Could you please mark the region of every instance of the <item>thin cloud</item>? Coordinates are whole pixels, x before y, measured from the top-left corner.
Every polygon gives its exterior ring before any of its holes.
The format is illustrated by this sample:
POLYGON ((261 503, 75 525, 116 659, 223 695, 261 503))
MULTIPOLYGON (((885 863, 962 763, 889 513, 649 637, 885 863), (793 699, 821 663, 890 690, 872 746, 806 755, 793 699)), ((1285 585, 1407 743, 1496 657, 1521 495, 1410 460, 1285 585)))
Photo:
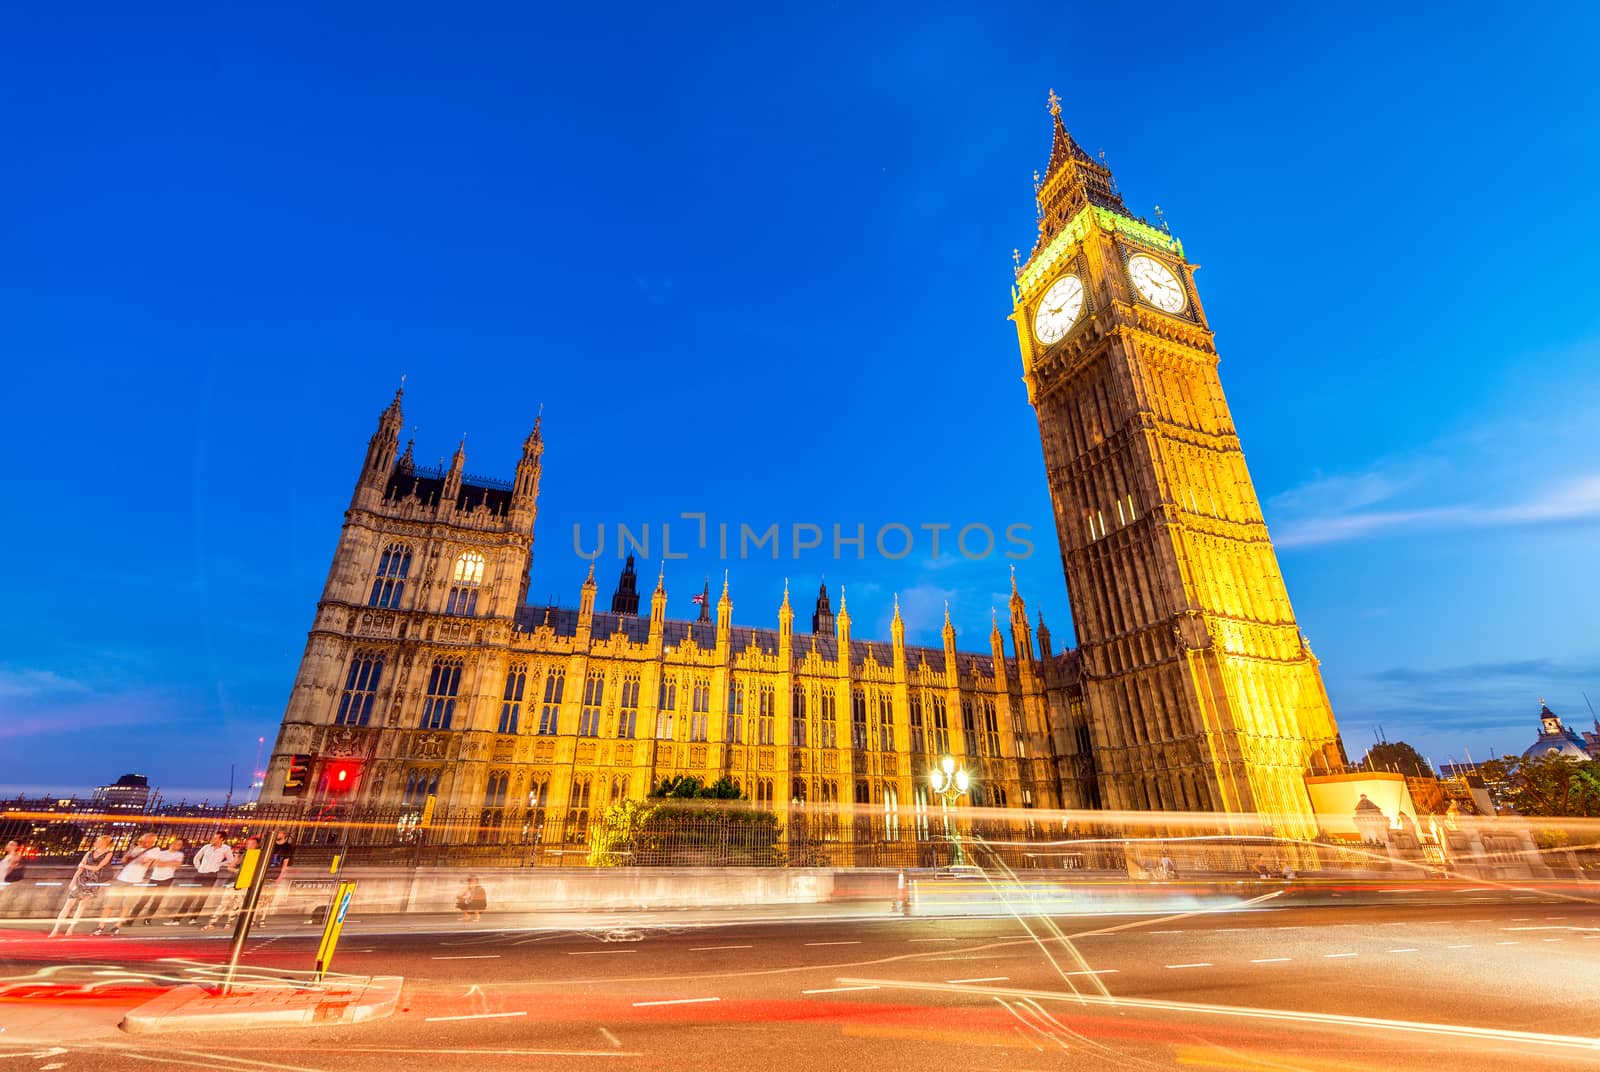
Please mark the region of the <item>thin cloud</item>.
POLYGON ((1275 542, 1282 547, 1309 546, 1349 541, 1393 530, 1423 528, 1479 528, 1558 523, 1600 519, 1600 474, 1588 474, 1547 490, 1532 498, 1502 506, 1448 505, 1405 511, 1375 511, 1321 516, 1291 520, 1276 526, 1275 542))

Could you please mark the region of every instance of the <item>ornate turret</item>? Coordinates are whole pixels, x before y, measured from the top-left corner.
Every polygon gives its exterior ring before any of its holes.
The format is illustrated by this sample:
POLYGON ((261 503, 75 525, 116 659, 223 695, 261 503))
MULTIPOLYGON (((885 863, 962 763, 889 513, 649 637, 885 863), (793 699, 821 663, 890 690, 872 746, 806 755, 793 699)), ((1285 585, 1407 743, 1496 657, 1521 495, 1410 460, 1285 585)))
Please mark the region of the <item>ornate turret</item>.
POLYGON ((633 556, 630 554, 627 558, 619 579, 611 604, 611 612, 615 614, 638 615, 639 597, 633 556))
POLYGON ((1026 673, 1030 672, 1033 658, 1033 651, 1031 629, 1027 621, 1025 605, 1017 589, 1014 567, 1011 574, 1011 594, 1009 602, 1010 626, 1013 643, 1013 649, 1021 672, 1026 673))
POLYGON ((837 662, 842 672, 847 672, 850 664, 850 648, 851 620, 847 610, 844 588, 841 585, 841 607, 834 621, 837 641, 837 662))
POLYGON ((834 628, 834 617, 831 607, 825 581, 820 585, 812 621, 812 633, 823 634, 833 632, 834 628))
POLYGON ((581 588, 579 609, 580 625, 586 627, 592 618, 597 590, 594 563, 591 559, 586 578, 581 588))
POLYGON ((403 420, 401 403, 403 394, 403 386, 396 391, 392 401, 380 415, 376 431, 371 438, 362 471, 357 486, 357 494, 363 489, 375 489, 381 494, 393 472, 403 420))
POLYGON ((732 605, 729 589, 729 577, 725 569, 724 584, 717 603, 717 644, 719 651, 727 651, 731 643, 732 605))
POLYGON ((439 503, 440 509, 453 508, 460 495, 464 473, 465 455, 465 433, 452 459, 450 467, 445 476, 439 503))
POLYGON ((541 430, 542 414, 536 418, 533 428, 525 440, 517 467, 513 485, 512 511, 524 510, 529 512, 531 526, 531 516, 536 510, 542 467, 543 444, 541 430))
POLYGON ((900 613, 898 598, 898 593, 894 593, 893 614, 890 625, 893 657, 897 680, 904 678, 905 674, 906 655, 905 646, 905 625, 900 613))
POLYGON ((788 656, 792 649, 794 613, 789 600, 789 585, 786 577, 783 593, 783 599, 778 612, 780 654, 784 655, 784 665, 788 665, 788 656))
POLYGON ((1040 657, 1041 662, 1048 663, 1052 660, 1053 654, 1051 647, 1051 637, 1040 610, 1038 617, 1038 626, 1037 633, 1040 657))

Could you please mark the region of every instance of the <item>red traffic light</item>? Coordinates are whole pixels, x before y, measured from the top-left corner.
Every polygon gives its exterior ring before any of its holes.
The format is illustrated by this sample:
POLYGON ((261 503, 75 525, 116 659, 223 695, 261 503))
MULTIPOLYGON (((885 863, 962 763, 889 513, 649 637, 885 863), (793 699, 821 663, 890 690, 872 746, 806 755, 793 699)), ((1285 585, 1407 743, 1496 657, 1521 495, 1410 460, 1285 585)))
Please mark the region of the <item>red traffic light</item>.
POLYGON ((338 760, 327 763, 324 770, 324 784, 328 795, 343 795, 353 791, 360 772, 360 762, 345 760, 338 760))

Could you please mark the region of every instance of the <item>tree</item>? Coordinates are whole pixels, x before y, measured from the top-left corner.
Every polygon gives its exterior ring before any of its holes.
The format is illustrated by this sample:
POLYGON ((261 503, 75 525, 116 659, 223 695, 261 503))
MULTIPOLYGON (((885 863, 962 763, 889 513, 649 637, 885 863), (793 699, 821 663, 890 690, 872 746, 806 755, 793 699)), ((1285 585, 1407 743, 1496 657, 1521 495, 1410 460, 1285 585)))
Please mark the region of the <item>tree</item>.
POLYGON ((1371 772, 1395 772, 1406 776, 1432 778, 1434 774, 1432 768, 1414 747, 1403 741, 1374 743, 1361 763, 1362 768, 1371 772))
POLYGON ((1504 759, 1496 761, 1505 768, 1505 787, 1503 791, 1504 801, 1522 815, 1533 817, 1600 817, 1600 760, 1581 760, 1555 755, 1529 759, 1504 759))

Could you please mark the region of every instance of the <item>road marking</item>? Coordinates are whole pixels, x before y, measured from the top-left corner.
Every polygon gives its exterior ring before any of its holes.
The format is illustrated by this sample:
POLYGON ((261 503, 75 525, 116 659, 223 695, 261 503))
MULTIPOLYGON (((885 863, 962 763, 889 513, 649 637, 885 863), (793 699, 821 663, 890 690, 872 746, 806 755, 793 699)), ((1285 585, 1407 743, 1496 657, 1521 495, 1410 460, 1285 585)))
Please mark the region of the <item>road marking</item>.
POLYGON ((955 938, 915 938, 907 940, 910 942, 954 942, 959 940, 955 938))
POLYGON ((861 940, 846 940, 844 941, 812 942, 804 944, 809 947, 820 946, 834 946, 856 944, 861 944, 861 940))
POLYGON ((481 959, 498 959, 502 956, 496 953, 491 955, 464 955, 434 956, 430 958, 433 960, 458 960, 481 959))
POLYGON ((566 955, 598 955, 629 954, 636 953, 638 950, 626 949, 620 949, 617 950, 577 951, 568 951, 566 955))
POLYGON ((1472 948, 1471 944, 1457 944, 1455 945, 1449 945, 1444 948, 1451 949, 1457 949, 1472 948))
POLYGON ((1250 963, 1264 963, 1285 962, 1291 960, 1291 958, 1285 957, 1275 957, 1273 958, 1267 958, 1253 959, 1250 963))
POLYGON ((615 1047, 620 1048, 622 1044, 616 1035, 606 1028, 602 1027, 598 1031, 615 1047))
POLYGON ((1209 962, 1199 962, 1197 963, 1175 964, 1164 965, 1169 969, 1183 969, 1214 966, 1209 962))
POLYGON ((1546 916, 1545 919, 1548 920, 1557 920, 1567 918, 1563 916, 1546 916))
POLYGON ((1514 940, 1503 940, 1496 943, 1498 945, 1509 945, 1520 944, 1520 941, 1514 940))
POLYGON ((1388 950, 1389 953, 1413 953, 1418 952, 1418 948, 1398 948, 1388 950))
POLYGON ((425 1022, 460 1021, 492 1018, 526 1017, 526 1011, 513 1011, 511 1012, 488 1013, 478 1014, 431 1017, 425 1018, 425 1022))
POLYGON ((709 951, 724 950, 747 949, 753 948, 753 945, 723 945, 725 946, 703 947, 691 947, 690 951, 709 951))
POLYGON ((1545 938, 1541 940, 1544 942, 1560 942, 1564 940, 1561 938, 1545 938))
POLYGON ((680 999, 640 1002, 633 1003, 633 1007, 672 1005, 719 1002, 721 997, 703 997, 705 998, 680 999))
POLYGON ((1159 935, 1189 933, 1183 930, 1158 930, 1149 932, 1149 933, 1159 935))
POLYGON ((982 977, 978 978, 971 978, 946 980, 951 984, 976 983, 1003 981, 1009 981, 1009 977, 982 977))
POLYGON ((1542 931, 1555 930, 1567 930, 1573 928, 1543 925, 1538 926, 1516 927, 1505 927, 1499 928, 1503 931, 1508 932, 1542 931))
POLYGON ((1353 952, 1344 952, 1342 953, 1324 954, 1324 958, 1340 958, 1355 957, 1360 954, 1353 952))
POLYGON ((875 985, 862 985, 858 986, 850 986, 831 988, 807 990, 800 991, 803 994, 822 994, 852 991, 871 990, 876 990, 880 988, 875 985))
POLYGON ((1109 974, 1118 973, 1119 969, 1094 969, 1092 970, 1081 970, 1064 973, 1067 976, 1082 976, 1087 975, 1092 976, 1102 974, 1109 974))

